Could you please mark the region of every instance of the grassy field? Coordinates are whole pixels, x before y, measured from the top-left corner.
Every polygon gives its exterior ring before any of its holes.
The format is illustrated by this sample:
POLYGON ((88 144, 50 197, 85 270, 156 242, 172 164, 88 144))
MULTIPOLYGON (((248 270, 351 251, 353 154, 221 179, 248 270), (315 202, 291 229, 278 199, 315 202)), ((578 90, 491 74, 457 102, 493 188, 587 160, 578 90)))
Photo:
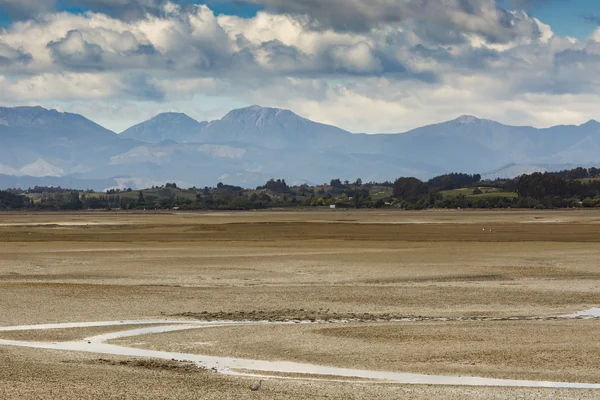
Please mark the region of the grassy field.
POLYGON ((586 184, 591 182, 595 182, 600 180, 600 178, 596 177, 594 178, 585 178, 579 179, 577 180, 583 183, 587 183, 586 184))
MULTIPOLYGON (((318 212, 162 213, 13 213, 0 215, 0 326, 63 322, 171 318, 261 319, 361 317, 367 322, 338 325, 218 328, 122 339, 127 344, 150 348, 263 359, 310 362, 326 365, 434 374, 469 375, 508 378, 600 382, 598 346, 594 340, 600 321, 524 320, 528 316, 555 316, 600 306, 600 212, 591 211, 421 211, 337 211, 318 212), (466 321, 373 322, 386 317, 431 317, 470 318, 466 321), (482 317, 517 318, 510 321, 482 321, 482 317)), ((155 362, 148 365, 115 357, 102 361, 100 356, 0 347, 0 398, 51 399, 109 398, 148 399, 186 398, 226 399, 251 398, 247 379, 196 373, 155 362), (93 379, 100 373, 107 379, 93 379)), ((260 398, 406 398, 417 399, 442 398, 597 398, 597 391, 574 390, 431 387, 278 380, 269 380, 260 398)), ((106 331, 102 328, 80 331, 0 334, 0 339, 68 340, 106 331)))
POLYGON ((518 197, 517 193, 511 192, 504 192, 500 189, 484 187, 470 187, 472 188, 467 188, 443 191, 441 193, 443 197, 456 197, 462 195, 470 199, 478 198, 493 197, 515 198, 518 197), (483 192, 480 194, 472 194, 477 188, 483 192))

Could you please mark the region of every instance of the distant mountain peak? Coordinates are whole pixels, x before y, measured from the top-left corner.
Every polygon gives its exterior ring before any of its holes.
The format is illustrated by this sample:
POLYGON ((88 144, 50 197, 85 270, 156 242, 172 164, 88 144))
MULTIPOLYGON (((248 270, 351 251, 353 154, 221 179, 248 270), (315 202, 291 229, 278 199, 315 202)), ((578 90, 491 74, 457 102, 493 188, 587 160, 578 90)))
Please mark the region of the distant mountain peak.
POLYGON ((37 159, 36 161, 21 168, 19 172, 25 175, 37 177, 46 177, 50 176, 57 177, 64 175, 64 170, 42 159, 37 159))
POLYGON ((40 113, 45 114, 70 114, 68 113, 64 113, 60 112, 55 109, 47 109, 43 107, 39 106, 18 106, 13 108, 4 107, 0 107, 0 113, 4 112, 5 113, 14 113, 35 115, 39 115, 40 113))
POLYGON ((6 165, 0 164, 0 174, 7 175, 11 175, 16 176, 23 175, 17 169, 10 167, 6 165))
POLYGON ((77 137, 81 132, 85 131, 87 135, 92 135, 96 138, 114 136, 114 133, 92 121, 80 115, 66 112, 62 112, 55 109, 47 109, 40 106, 22 106, 12 108, 0 107, 0 125, 18 129, 18 128, 35 130, 41 136, 43 135, 61 137, 77 137))
POLYGON ((593 119, 592 119, 587 122, 579 126, 584 127, 593 127, 600 126, 600 122, 597 121, 593 119))
POLYGON ((150 119, 135 126, 141 126, 149 124, 200 124, 200 122, 184 113, 178 112, 165 112, 156 115, 150 119))
POLYGON ((158 143, 168 139, 176 141, 186 141, 196 135, 208 122, 199 122, 184 113, 176 112, 166 112, 157 115, 150 119, 134 126, 121 133, 122 136, 127 138, 150 142, 154 142, 158 143))
POLYGON ((268 107, 264 107, 257 105, 252 105, 252 106, 236 109, 231 111, 223 117, 223 121, 234 117, 243 116, 248 116, 257 115, 261 116, 272 115, 274 116, 281 113, 288 113, 293 114, 291 111, 277 108, 268 107))
POLYGON ((277 108, 267 107, 265 107, 258 105, 255 104, 244 108, 238 109, 241 110, 257 111, 268 110, 278 110, 277 108))
POLYGON ((452 121, 451 122, 464 125, 477 124, 498 124, 497 122, 492 120, 479 118, 475 116, 471 115, 463 115, 452 121))
POLYGON ((481 121, 480 119, 474 116, 470 115, 462 115, 456 119, 455 118, 455 122, 462 124, 468 124, 481 121))
POLYGON ((190 117, 187 114, 179 112, 165 112, 163 113, 157 114, 156 116, 151 119, 152 120, 168 118, 183 118, 194 119, 190 117))
POLYGON ((221 121, 239 124, 249 124, 256 125, 257 127, 265 125, 275 121, 280 122, 294 121, 299 122, 306 122, 306 120, 289 110, 276 108, 264 107, 256 105, 252 106, 233 110, 223 117, 221 121))

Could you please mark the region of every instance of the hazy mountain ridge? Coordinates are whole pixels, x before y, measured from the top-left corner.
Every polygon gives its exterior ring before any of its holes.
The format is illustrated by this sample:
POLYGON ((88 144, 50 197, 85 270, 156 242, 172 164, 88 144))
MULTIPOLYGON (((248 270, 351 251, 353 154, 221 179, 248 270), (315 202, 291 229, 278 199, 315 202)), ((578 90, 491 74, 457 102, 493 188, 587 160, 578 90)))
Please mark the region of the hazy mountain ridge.
POLYGON ((209 122, 199 122, 182 113, 162 113, 149 120, 136 125, 121 133, 122 137, 148 142, 161 142, 167 140, 173 140, 181 142, 188 141, 201 131, 209 122))
POLYGON ((489 177, 505 177, 526 172, 551 170, 551 165, 592 165, 600 161, 600 123, 594 121, 578 126, 559 126, 543 129, 510 126, 466 115, 450 121, 418 128, 402 134, 353 134, 337 127, 311 121, 288 110, 253 106, 231 111, 220 120, 199 122, 182 113, 165 113, 131 127, 119 135, 79 115, 32 107, 0 108, 0 172, 9 175, 66 177, 84 185, 86 181, 103 182, 118 176, 117 184, 152 182, 178 182, 192 186, 214 185, 219 182, 253 187, 272 177, 284 177, 290 183, 322 183, 334 178, 384 181, 410 175, 423 179, 449 172, 479 173, 489 177))
POLYGON ((32 188, 36 186, 49 186, 66 188, 85 189, 90 189, 100 191, 115 187, 122 187, 121 181, 116 178, 100 179, 96 180, 92 179, 81 180, 73 177, 42 177, 20 176, 15 176, 3 174, 0 174, 0 188, 32 188))
POLYGON ((48 177, 50 176, 55 177, 59 177, 64 175, 64 170, 61 169, 49 163, 42 159, 39 159, 34 162, 21 168, 19 172, 23 175, 35 177, 48 177))
POLYGON ((18 107, 16 108, 0 108, 0 118, 7 123, 0 125, 0 163, 18 170, 39 160, 65 171, 66 174, 76 170, 87 170, 102 165, 109 155, 122 152, 139 144, 117 135, 113 132, 77 114, 63 113, 53 110, 47 110, 41 107, 18 107))

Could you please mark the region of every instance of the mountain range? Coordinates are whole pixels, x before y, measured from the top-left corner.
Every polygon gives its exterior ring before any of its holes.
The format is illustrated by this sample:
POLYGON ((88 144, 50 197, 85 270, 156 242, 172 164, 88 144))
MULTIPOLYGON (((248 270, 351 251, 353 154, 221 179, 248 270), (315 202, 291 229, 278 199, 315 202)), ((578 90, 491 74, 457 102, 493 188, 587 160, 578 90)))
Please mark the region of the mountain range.
POLYGON ((567 125, 541 129, 523 126, 510 126, 471 116, 463 116, 451 121, 419 128, 400 134, 355 134, 333 126, 310 121, 288 110, 253 106, 232 111, 220 120, 199 122, 182 113, 165 113, 134 126, 119 134, 104 128, 80 115, 35 107, 0 108, 0 188, 47 185, 100 190, 119 187, 141 188, 173 181, 183 187, 213 186, 219 182, 247 187, 262 185, 270 178, 285 178, 289 184, 322 183, 334 178, 353 180, 359 177, 364 181, 393 180, 401 176, 413 176, 423 179, 449 172, 483 173, 486 178, 508 178, 531 172, 556 170, 578 166, 596 166, 600 161, 600 123, 593 120, 579 126, 567 125))

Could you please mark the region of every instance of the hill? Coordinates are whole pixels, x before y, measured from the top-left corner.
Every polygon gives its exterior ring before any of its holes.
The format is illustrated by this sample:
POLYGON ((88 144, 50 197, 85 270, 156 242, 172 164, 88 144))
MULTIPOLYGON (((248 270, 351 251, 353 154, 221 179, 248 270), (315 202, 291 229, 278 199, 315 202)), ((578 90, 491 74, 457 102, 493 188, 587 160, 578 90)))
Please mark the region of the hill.
POLYGON ((162 113, 149 120, 136 125, 122 132, 120 136, 141 141, 156 143, 168 140, 183 142, 191 140, 209 123, 205 122, 199 122, 182 113, 162 113))
POLYGON ((138 124, 118 135, 79 115, 32 107, 0 108, 0 172, 11 176, 66 177, 82 182, 112 179, 142 185, 160 185, 170 181, 185 186, 208 186, 219 182, 247 187, 256 187, 272 177, 286 176, 292 184, 318 184, 336 178, 353 180, 359 177, 366 181, 390 181, 402 176, 412 176, 422 179, 451 172, 475 173, 489 170, 488 177, 510 178, 526 172, 558 170, 567 165, 595 166, 600 160, 600 123, 594 121, 578 126, 559 126, 543 129, 504 125, 497 122, 465 115, 454 120, 419 128, 400 134, 354 134, 339 128, 305 119, 289 110, 253 106, 232 111, 217 121, 199 122, 182 113, 165 113, 138 124))
POLYGON ((53 176, 89 170, 102 166, 111 155, 125 151, 136 144, 127 140, 78 114, 64 113, 39 107, 26 107, 8 108, 0 107, 0 160, 3 165, 25 175, 43 176, 45 170, 53 176))

